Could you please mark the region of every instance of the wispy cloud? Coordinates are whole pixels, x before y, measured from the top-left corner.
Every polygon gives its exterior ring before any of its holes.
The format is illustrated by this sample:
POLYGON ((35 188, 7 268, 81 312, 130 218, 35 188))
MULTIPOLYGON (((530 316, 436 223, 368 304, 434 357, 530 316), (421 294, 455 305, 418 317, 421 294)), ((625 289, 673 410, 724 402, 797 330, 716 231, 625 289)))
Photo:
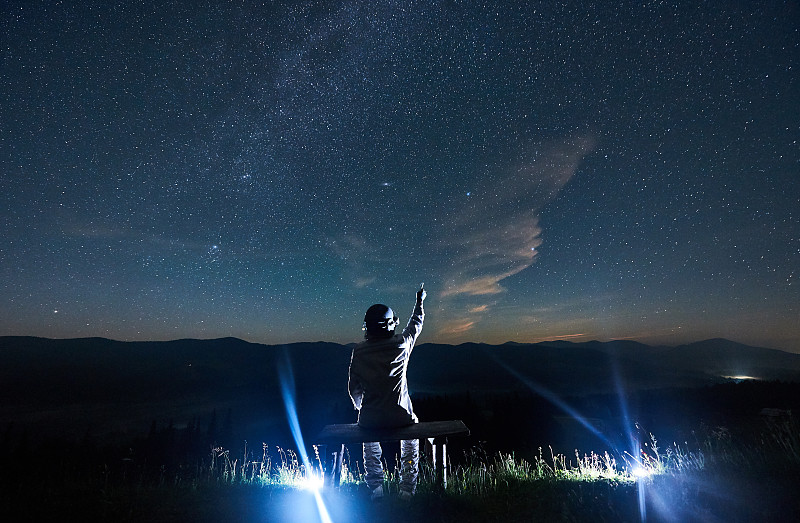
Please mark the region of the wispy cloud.
MULTIPOLYGON (((444 278, 445 283, 440 298, 453 300, 477 296, 499 295, 506 291, 503 282, 533 265, 542 241, 538 214, 544 205, 553 200, 576 172, 582 159, 595 148, 595 140, 588 136, 540 146, 516 163, 493 174, 462 208, 448 213, 445 219, 450 225, 448 237, 441 239, 440 244, 450 262, 444 278)), ((443 329, 443 334, 456 334, 474 327, 477 317, 467 327, 443 329)), ((463 312, 488 312, 488 306, 476 311, 473 305, 461 305, 463 312)))
POLYGON ((474 313, 483 312, 487 310, 488 310, 489 306, 486 304, 482 305, 473 307, 468 310, 469 313, 474 313))
POLYGON ((376 281, 376 277, 372 276, 371 277, 361 278, 357 278, 354 282, 355 287, 358 288, 363 288, 368 286, 372 284, 376 281))
POLYGON ((455 258, 456 271, 447 279, 448 283, 442 293, 443 297, 462 294, 473 295, 490 295, 504 292, 504 288, 499 285, 501 281, 522 271, 531 265, 536 254, 535 250, 541 243, 539 236, 541 230, 538 226, 538 217, 514 217, 506 224, 493 224, 497 228, 481 230, 463 237, 464 252, 455 258))
POLYGON ((448 322, 440 331, 441 334, 446 336, 459 335, 464 333, 472 329, 475 325, 475 321, 463 320, 459 321, 448 322))
POLYGON ((333 254, 339 259, 352 284, 356 288, 363 288, 371 285, 376 282, 377 277, 370 268, 376 266, 376 260, 379 256, 378 251, 361 236, 354 234, 342 234, 334 238, 328 239, 327 246, 333 254))
POLYGON ((570 334, 566 334, 541 337, 542 338, 527 340, 533 343, 545 341, 565 340, 569 340, 586 337, 589 334, 583 333, 574 333, 570 334))

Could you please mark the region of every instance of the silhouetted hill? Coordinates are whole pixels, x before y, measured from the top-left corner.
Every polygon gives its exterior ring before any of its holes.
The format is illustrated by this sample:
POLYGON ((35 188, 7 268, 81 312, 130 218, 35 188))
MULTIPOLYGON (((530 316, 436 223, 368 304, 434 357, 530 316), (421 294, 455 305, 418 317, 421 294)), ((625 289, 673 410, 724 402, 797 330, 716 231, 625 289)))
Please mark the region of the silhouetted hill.
MULTIPOLYGON (((151 421, 186 420, 216 411, 246 412, 244 423, 259 431, 286 423, 280 385, 281 368, 290 368, 295 383, 297 408, 316 423, 355 421, 355 415, 347 395, 347 372, 352 346, 321 342, 267 346, 232 338, 208 340, 187 339, 162 342, 121 342, 101 338, 51 339, 28 337, 0 337, 0 423, 14 422, 22 426, 47 426, 56 429, 90 425, 120 432, 148 427, 151 421)), ((572 343, 559 341, 531 344, 509 343, 501 345, 466 343, 458 346, 427 343, 417 346, 409 366, 409 385, 415 396, 475 393, 531 393, 541 396, 571 397, 673 387, 697 387, 725 381, 724 376, 747 375, 769 380, 800 381, 800 355, 775 350, 751 347, 726 340, 716 339, 674 347, 654 347, 630 341, 572 343)))
POLYGON ((122 342, 99 338, 71 339, 51 339, 27 337, 0 337, 0 390, 6 398, 16 398, 28 401, 66 402, 97 398, 148 398, 168 393, 187 393, 212 389, 217 391, 238 390, 258 391, 278 395, 278 362, 286 355, 291 363, 298 383, 311 383, 321 388, 339 382, 349 363, 349 349, 340 345, 321 342, 269 346, 251 343, 235 338, 204 340, 187 339, 162 342, 122 342))
POLYGON ((798 361, 800 355, 773 349, 753 347, 724 339, 717 338, 675 347, 659 354, 658 362, 661 366, 677 368, 695 372, 703 372, 710 375, 731 376, 749 376, 762 379, 797 380, 800 369, 798 361))
POLYGON ((295 401, 304 405, 319 405, 322 410, 330 407, 326 397, 337 391, 341 402, 346 400, 346 378, 351 350, 341 345, 321 342, 268 346, 231 338, 208 340, 179 340, 163 342, 122 342, 99 338, 57 340, 31 337, 0 337, 0 423, 28 427, 34 432, 46 430, 75 437, 89 430, 104 434, 146 430, 153 423, 185 423, 195 418, 209 416, 212 411, 247 413, 247 420, 240 420, 240 425, 260 430, 286 425, 280 383, 280 368, 290 368, 296 387, 295 401))
POLYGON ((447 390, 529 390, 567 395, 578 395, 613 391, 619 382, 627 387, 648 388, 663 386, 693 386, 708 383, 708 376, 693 369, 682 369, 659 364, 655 356, 663 350, 632 342, 602 342, 575 343, 559 341, 533 344, 505 344, 497 346, 478 344, 463 344, 458 346, 423 344, 418 347, 409 366, 409 378, 418 390, 429 392, 443 392, 447 390))
MULTIPOLYGON (((271 395, 279 394, 278 377, 279 360, 287 356, 292 365, 298 390, 344 394, 351 345, 319 342, 267 346, 232 338, 205 340, 186 339, 161 342, 121 342, 101 338, 55 339, 28 337, 0 337, 0 392, 9 400, 65 402, 96 398, 145 398, 172 393, 214 390, 259 392, 271 395)), ((499 345, 468 343, 454 346, 428 343, 417 345, 408 370, 413 390, 429 392, 475 390, 516 390, 537 386, 563 394, 581 394, 613 390, 619 380, 629 387, 693 386, 720 380, 724 376, 748 375, 764 379, 800 380, 800 355, 777 350, 753 347, 722 339, 713 339, 676 347, 654 347, 630 341, 572 343, 559 341, 532 344, 510 343, 499 345)))

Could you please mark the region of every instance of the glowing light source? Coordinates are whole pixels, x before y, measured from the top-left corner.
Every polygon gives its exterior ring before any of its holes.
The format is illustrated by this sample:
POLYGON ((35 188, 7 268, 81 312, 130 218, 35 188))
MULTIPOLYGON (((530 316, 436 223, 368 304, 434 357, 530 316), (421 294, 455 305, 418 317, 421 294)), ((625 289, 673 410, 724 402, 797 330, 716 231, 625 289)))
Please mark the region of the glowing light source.
POLYGON ((637 465, 631 470, 631 474, 638 479, 643 479, 649 477, 653 475, 653 470, 642 466, 637 465))
POLYGON ((282 359, 279 366, 279 374, 282 394, 289 424, 305 471, 304 478, 300 487, 313 493, 320 519, 324 523, 333 523, 322 499, 320 491, 324 481, 321 476, 314 472, 307 454, 298 419, 295 402, 295 385, 292 367, 287 352, 284 350, 282 359))
POLYGON ((313 492, 316 492, 320 490, 324 487, 324 476, 320 474, 312 472, 308 472, 302 479, 299 486, 301 489, 313 492))

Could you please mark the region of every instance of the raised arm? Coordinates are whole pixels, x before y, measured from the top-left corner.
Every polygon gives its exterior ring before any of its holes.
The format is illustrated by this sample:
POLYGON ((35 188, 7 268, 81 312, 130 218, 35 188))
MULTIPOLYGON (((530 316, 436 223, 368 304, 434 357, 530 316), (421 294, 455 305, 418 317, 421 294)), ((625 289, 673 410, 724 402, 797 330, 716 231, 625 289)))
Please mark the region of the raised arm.
POLYGON ((403 337, 413 345, 422 330, 424 318, 424 312, 423 303, 427 294, 422 284, 416 295, 416 300, 413 312, 402 334, 403 337))

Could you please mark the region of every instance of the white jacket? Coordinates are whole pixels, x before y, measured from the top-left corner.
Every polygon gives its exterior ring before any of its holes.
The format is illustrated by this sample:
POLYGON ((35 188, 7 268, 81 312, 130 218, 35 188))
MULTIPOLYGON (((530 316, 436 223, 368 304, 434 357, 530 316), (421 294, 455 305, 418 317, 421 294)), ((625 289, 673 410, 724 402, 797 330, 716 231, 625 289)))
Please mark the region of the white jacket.
POLYGON ((402 333, 386 338, 369 338, 357 345, 353 351, 350 365, 348 389, 355 408, 359 411, 358 424, 366 427, 388 427, 408 425, 417 422, 409 395, 406 375, 409 358, 417 338, 422 331, 424 315, 422 301, 418 299, 411 317, 402 333))

